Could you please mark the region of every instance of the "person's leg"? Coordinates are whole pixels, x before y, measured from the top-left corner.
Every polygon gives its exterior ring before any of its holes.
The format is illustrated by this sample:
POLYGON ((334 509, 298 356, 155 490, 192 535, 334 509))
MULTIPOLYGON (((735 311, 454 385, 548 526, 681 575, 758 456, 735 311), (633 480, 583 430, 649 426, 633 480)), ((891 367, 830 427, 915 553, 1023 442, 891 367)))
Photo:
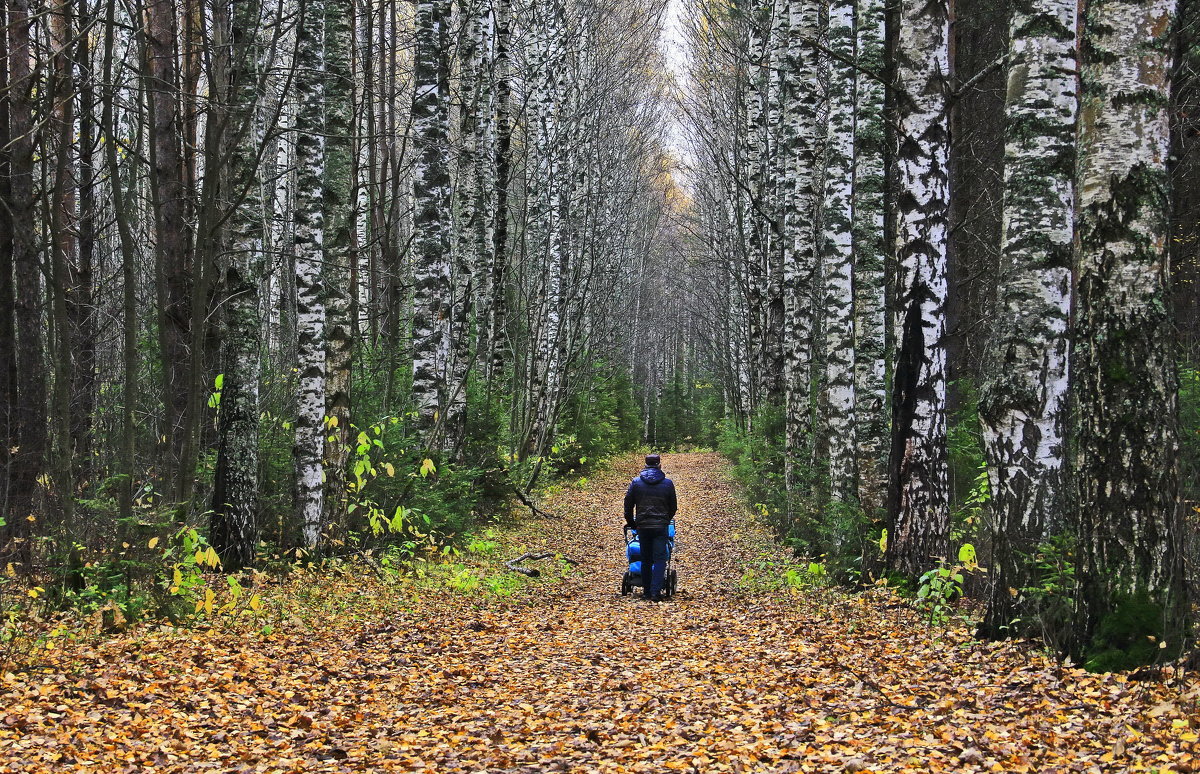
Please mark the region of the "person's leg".
POLYGON ((656 543, 660 534, 660 530, 646 529, 640 529, 638 533, 642 574, 643 598, 650 599, 653 594, 652 588, 653 570, 653 560, 656 543))
POLYGON ((665 584, 665 576, 668 553, 668 536, 666 530, 657 532, 652 548, 651 582, 650 597, 657 600, 661 598, 665 584))

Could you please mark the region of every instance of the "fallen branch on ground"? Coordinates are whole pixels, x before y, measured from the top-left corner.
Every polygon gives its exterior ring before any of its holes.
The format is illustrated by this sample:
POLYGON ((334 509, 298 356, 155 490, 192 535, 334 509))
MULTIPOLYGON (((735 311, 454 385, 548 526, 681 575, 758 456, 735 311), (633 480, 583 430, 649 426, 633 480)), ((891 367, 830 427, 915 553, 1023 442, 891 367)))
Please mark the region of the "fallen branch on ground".
POLYGON ((553 518, 553 515, 539 508, 526 492, 516 485, 513 485, 513 490, 521 502, 530 509, 534 516, 540 518, 553 518))
POLYGON ((534 561, 557 556, 565 562, 572 565, 578 565, 577 561, 568 558, 552 552, 546 552, 542 553, 526 553, 516 558, 505 563, 506 567, 511 570, 525 575, 529 577, 539 577, 540 571, 535 568, 520 567, 519 564, 524 561, 534 561))

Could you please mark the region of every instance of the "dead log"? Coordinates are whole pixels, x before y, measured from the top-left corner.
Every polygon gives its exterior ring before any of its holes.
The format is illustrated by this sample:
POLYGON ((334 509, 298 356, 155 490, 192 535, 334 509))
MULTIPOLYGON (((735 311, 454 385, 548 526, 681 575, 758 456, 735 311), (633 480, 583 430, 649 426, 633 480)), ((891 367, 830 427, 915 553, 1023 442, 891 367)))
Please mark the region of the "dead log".
POLYGON ((525 575, 529 577, 540 577, 540 572, 538 569, 518 566, 525 561, 535 561, 557 556, 567 563, 573 565, 578 565, 577 561, 562 556, 553 552, 533 553, 528 552, 516 558, 508 561, 504 564, 508 569, 525 575))
POLYGON ((520 501, 531 510, 532 514, 538 518, 553 518, 552 514, 539 508, 529 495, 519 487, 514 484, 512 488, 520 501))

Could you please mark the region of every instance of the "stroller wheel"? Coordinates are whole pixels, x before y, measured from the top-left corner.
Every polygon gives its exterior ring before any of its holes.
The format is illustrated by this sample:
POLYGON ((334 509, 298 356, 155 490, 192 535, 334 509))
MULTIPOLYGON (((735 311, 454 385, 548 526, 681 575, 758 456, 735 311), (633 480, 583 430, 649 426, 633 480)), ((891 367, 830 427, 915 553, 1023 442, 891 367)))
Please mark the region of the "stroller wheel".
POLYGON ((673 598, 676 592, 677 580, 677 572, 673 569, 668 572, 666 582, 666 596, 669 598, 673 598))
POLYGON ((628 571, 622 577, 620 593, 624 596, 629 595, 632 591, 632 584, 631 584, 628 571))

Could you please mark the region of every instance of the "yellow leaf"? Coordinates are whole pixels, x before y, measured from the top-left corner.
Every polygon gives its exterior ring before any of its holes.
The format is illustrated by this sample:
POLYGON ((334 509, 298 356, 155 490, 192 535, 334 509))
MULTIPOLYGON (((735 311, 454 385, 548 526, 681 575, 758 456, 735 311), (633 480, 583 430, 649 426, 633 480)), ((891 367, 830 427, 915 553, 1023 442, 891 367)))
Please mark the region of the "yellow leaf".
MULTIPOLYGON (((181 570, 177 566, 173 573, 173 585, 176 587, 180 586, 183 582, 181 570)), ((174 590, 172 593, 176 593, 174 590)))
POLYGON ((249 605, 250 609, 257 612, 261 609, 261 604, 258 594, 253 594, 249 601, 249 605))
POLYGON ((426 458, 423 462, 420 469, 420 474, 423 478, 428 476, 430 474, 436 472, 436 468, 432 459, 426 458))
POLYGON ((387 462, 383 463, 383 467, 389 477, 394 477, 395 473, 395 469, 393 465, 387 462))
POLYGON ((148 548, 152 549, 155 548, 159 541, 159 537, 154 537, 149 540, 148 544, 148 548))

